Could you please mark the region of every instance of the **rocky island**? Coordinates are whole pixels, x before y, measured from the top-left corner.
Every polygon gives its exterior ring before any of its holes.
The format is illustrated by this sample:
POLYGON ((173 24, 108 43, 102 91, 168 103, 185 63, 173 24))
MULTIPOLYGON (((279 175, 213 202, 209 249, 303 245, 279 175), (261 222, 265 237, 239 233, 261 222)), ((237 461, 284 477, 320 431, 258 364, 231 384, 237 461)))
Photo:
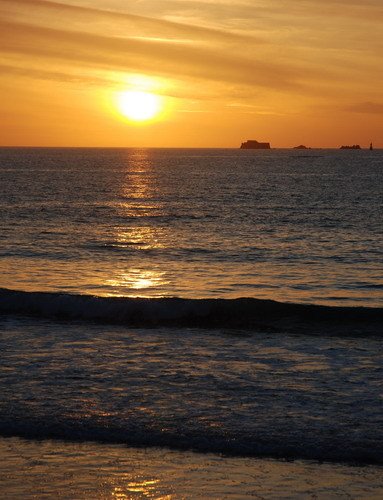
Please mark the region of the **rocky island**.
POLYGON ((305 150, 308 149, 312 149, 304 145, 300 145, 293 148, 294 149, 301 149, 305 150))
POLYGON ((248 141, 242 143, 240 147, 240 149, 270 149, 270 143, 267 143, 259 142, 255 140, 246 140, 248 141))

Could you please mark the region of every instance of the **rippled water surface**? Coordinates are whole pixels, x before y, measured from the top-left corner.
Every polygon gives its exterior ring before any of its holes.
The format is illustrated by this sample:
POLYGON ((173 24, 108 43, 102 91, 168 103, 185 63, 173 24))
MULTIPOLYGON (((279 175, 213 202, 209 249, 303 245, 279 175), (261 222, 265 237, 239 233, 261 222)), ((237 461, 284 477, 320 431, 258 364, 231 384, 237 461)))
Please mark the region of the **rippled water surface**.
POLYGON ((44 499, 59 498, 64 500, 83 499, 152 499, 173 500, 202 498, 211 500, 256 498, 279 499, 337 499, 364 498, 380 500, 383 494, 383 478, 379 467, 364 467, 310 463, 301 461, 289 462, 270 460, 230 458, 207 454, 181 453, 176 451, 153 449, 131 449, 121 446, 109 446, 90 443, 67 443, 59 441, 32 442, 14 438, 0 440, 0 487, 5 499, 44 499))
POLYGON ((29 498, 31 490, 46 496, 108 498, 195 497, 199 487, 203 498, 240 498, 257 495, 282 498, 290 484, 293 498, 349 496, 379 498, 383 442, 382 392, 383 248, 383 151, 285 150, 257 151, 226 150, 42 149, 0 148, 0 472, 5 474, 2 487, 8 498, 29 498), (273 464, 269 459, 325 460, 325 466, 303 464, 273 464), (331 481, 308 482, 306 474, 329 474, 331 481), (121 444, 130 445, 128 453, 134 467, 128 470, 121 444), (142 447, 162 447, 146 458, 142 447), (78 475, 75 479, 70 457, 76 457, 78 475), (40 447, 32 441, 20 441, 14 437, 41 440, 40 447), (190 449, 210 455, 191 457, 190 449), (214 482, 209 487, 206 470, 210 470, 214 482), (256 300, 267 298, 290 304, 256 300), (20 479, 25 472, 29 476, 25 484, 20 479), (351 463, 366 467, 351 470, 351 463), (39 487, 44 474, 47 487, 39 487), (173 483, 163 478, 172 473, 173 483))
POLYGON ((34 149, 2 148, 0 152, 0 252, 1 286, 10 289, 63 291, 99 295, 208 297, 259 297, 294 302, 378 306, 383 304, 382 263, 383 177, 383 152, 312 150, 305 152, 290 150, 253 151, 232 150, 34 149))
POLYGON ((382 446, 383 439, 382 410, 383 342, 381 337, 342 337, 275 333, 254 334, 238 331, 182 329, 131 330, 123 327, 47 321, 8 317, 0 320, 1 367, 0 434, 29 437, 89 440, 190 449, 239 455, 303 458, 368 463, 383 463, 382 446))

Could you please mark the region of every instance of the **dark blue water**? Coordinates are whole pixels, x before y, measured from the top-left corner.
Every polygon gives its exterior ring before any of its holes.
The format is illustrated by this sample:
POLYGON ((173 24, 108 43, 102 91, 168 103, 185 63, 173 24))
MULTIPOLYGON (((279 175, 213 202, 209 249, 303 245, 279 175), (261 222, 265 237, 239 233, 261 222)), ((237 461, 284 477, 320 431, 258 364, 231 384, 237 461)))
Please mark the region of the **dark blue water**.
POLYGON ((382 415, 383 337, 372 337, 316 335, 256 332, 222 329, 161 328, 140 330, 119 326, 108 326, 89 323, 43 321, 38 319, 8 317, 0 319, 1 373, 0 435, 15 435, 30 438, 58 438, 66 440, 88 440, 144 446, 163 446, 207 452, 221 452, 237 456, 265 456, 285 458, 299 458, 366 463, 382 463, 383 420, 382 415))

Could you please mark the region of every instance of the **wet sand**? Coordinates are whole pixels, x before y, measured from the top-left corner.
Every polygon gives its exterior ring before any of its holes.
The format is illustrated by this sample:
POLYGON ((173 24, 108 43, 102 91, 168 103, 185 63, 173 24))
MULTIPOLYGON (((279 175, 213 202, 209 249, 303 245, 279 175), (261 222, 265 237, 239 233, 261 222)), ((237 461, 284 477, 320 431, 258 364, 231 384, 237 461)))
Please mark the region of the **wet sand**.
POLYGON ((335 498, 379 499, 383 497, 383 467, 357 466, 299 461, 289 462, 265 459, 229 458, 216 455, 174 451, 163 449, 138 449, 117 445, 106 445, 91 443, 71 443, 59 441, 30 441, 17 438, 2 438, 0 442, 0 490, 2 499, 46 499, 50 498, 71 499, 137 499, 141 498, 170 499, 184 499, 203 498, 207 499, 278 498, 326 499, 335 498))

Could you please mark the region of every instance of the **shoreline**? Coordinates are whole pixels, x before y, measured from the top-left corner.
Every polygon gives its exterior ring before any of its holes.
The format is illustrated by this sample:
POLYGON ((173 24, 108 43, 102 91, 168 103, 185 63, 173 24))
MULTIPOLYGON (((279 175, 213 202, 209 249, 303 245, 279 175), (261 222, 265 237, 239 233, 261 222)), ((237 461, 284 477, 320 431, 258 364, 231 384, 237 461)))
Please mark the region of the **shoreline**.
POLYGON ((91 443, 73 443, 61 441, 36 441, 17 438, 0 438, 0 488, 5 498, 70 498, 161 498, 166 499, 189 498, 208 498, 212 499, 261 497, 266 498, 315 498, 352 496, 360 498, 381 498, 383 491, 382 466, 355 466, 339 464, 318 463, 307 461, 286 461, 270 459, 242 458, 232 458, 219 455, 182 452, 159 448, 129 448, 122 445, 111 445, 91 443))

